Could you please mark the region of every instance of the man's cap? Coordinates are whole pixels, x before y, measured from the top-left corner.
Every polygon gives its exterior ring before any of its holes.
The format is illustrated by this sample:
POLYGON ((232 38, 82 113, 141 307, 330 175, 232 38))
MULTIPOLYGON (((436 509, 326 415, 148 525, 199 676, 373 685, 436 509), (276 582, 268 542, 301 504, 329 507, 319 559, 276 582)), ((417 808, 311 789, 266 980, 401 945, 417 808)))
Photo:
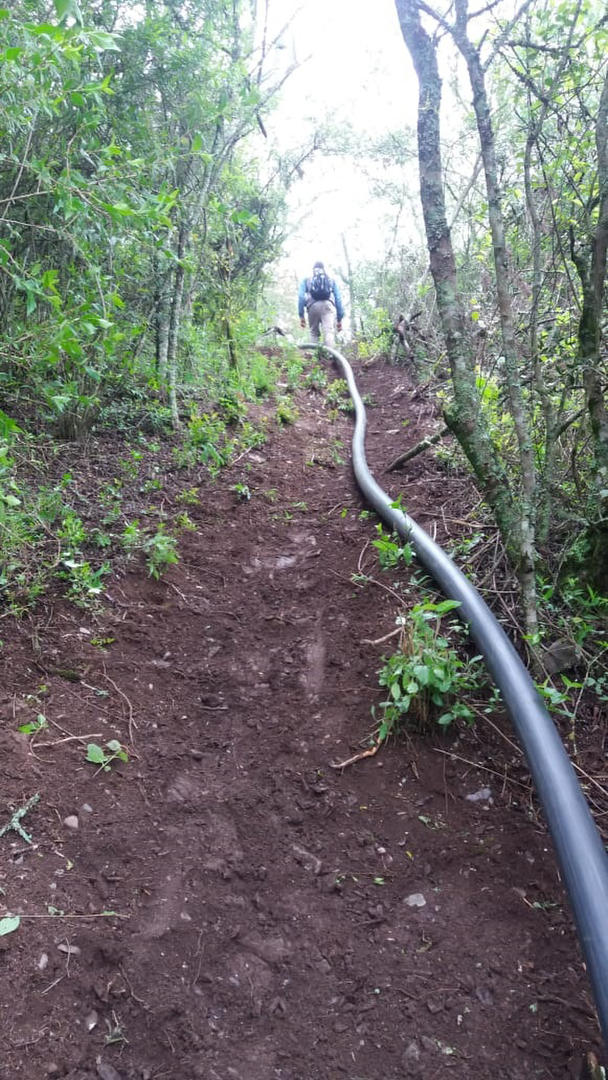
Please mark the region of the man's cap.
POLYGON ((313 265, 313 270, 315 269, 319 269, 324 270, 324 263, 321 261, 316 261, 313 265))

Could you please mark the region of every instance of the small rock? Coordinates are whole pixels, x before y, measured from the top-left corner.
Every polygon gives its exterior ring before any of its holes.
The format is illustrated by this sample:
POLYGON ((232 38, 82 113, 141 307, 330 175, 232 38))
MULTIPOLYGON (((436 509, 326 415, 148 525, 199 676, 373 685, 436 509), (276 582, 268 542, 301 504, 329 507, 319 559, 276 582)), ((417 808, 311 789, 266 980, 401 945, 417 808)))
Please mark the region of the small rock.
POLYGON ((493 996, 491 990, 487 987, 480 986, 475 989, 476 996, 481 1003, 486 1006, 491 1006, 493 1003, 493 996))
POLYGON ((87 803, 84 803, 81 808, 81 811, 89 814, 93 812, 93 809, 91 805, 87 803))
POLYGON ((98 1013, 94 1010, 92 1010, 85 1019, 85 1026, 87 1031, 89 1032, 93 1031, 98 1024, 98 1013))
POLYGON ((473 793, 465 795, 465 799, 472 802, 491 801, 492 797, 492 793, 490 788, 484 787, 473 793))
POLYGON ((105 1063, 99 1059, 97 1061, 97 1073, 101 1080, 123 1080, 123 1076, 109 1063, 105 1063))
POLYGON ((77 815, 70 815, 63 820, 63 824, 69 829, 73 830, 77 830, 79 827, 79 820, 77 815))
POLYGON ((413 907, 418 907, 420 908, 426 905, 426 901, 424 897, 421 893, 413 893, 405 898, 405 902, 408 906, 413 907))
POLYGON ((81 953, 81 949, 77 945, 73 945, 65 942, 62 942, 57 945, 57 950, 69 956, 79 956, 81 953))
POLYGON ((316 877, 320 874, 322 867, 322 862, 317 856, 296 845, 292 845, 292 850, 296 861, 312 872, 316 877))
POLYGON ((421 1052, 419 1045, 416 1041, 412 1041, 405 1050, 402 1056, 402 1067, 406 1075, 420 1075, 422 1069, 421 1052))
POLYGON ((575 666, 579 658, 580 654, 579 650, 568 640, 561 639, 556 641, 544 651, 543 658, 543 665, 550 676, 568 670, 575 666))
POLYGON ((203 759, 204 755, 202 751, 198 749, 190 749, 190 755, 194 760, 199 761, 203 759))
POLYGON ((420 1048, 416 1042, 412 1041, 405 1050, 403 1056, 404 1061, 419 1061, 421 1056, 420 1048))
POLYGON ((47 953, 43 952, 40 956, 38 961, 37 966, 40 971, 44 971, 48 965, 49 958, 47 953))
POLYGON ((434 1015, 442 1011, 443 1007, 442 1003, 434 999, 430 998, 426 1003, 426 1006, 429 1012, 434 1015))

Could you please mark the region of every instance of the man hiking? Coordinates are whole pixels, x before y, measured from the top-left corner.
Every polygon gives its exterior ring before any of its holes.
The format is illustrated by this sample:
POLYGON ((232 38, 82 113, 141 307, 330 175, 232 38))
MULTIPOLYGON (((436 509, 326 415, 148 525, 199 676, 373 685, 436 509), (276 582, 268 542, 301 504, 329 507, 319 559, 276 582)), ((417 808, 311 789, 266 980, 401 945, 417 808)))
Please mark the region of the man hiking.
POLYGON ((344 311, 339 289, 335 281, 327 275, 323 263, 319 261, 313 265, 312 277, 304 279, 300 284, 298 296, 298 312, 301 326, 306 327, 305 314, 306 310, 312 339, 315 343, 320 340, 320 331, 322 328, 324 343, 329 347, 333 347, 335 340, 336 319, 337 315, 337 330, 341 331, 344 311))

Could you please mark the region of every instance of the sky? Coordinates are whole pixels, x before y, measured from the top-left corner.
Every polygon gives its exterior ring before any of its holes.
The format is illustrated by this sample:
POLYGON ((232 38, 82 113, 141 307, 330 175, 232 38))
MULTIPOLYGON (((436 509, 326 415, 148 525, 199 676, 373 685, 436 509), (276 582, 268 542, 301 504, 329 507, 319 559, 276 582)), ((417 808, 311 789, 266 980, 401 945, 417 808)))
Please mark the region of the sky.
MULTIPOLYGON (((417 84, 399 26, 394 0, 303 0, 270 0, 271 32, 291 22, 283 38, 286 47, 279 54, 284 64, 296 59, 301 64, 284 85, 279 106, 267 118, 268 137, 283 149, 303 145, 318 121, 328 116, 337 129, 347 120, 361 132, 376 133, 416 126, 417 84)), ((282 271, 296 279, 309 273, 312 262, 321 258, 334 271, 344 264, 342 237, 344 233, 353 259, 381 257, 386 241, 383 220, 387 207, 371 198, 369 183, 356 161, 317 154, 303 169, 304 176, 293 187, 290 194, 290 232, 285 249, 282 271)), ((412 167, 412 186, 417 191, 417 171, 412 167)))

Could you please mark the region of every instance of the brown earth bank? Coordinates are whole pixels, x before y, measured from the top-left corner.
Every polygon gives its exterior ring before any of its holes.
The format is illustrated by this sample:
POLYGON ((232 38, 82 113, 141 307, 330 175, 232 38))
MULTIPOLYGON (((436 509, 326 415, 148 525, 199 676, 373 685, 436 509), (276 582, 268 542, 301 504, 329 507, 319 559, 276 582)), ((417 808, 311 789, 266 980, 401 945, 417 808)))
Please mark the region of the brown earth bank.
MULTIPOLYGON (((585 973, 550 844, 517 752, 480 720, 474 728, 391 740, 377 756, 342 770, 331 767, 353 753, 374 727, 370 709, 382 700, 377 674, 402 598, 415 599, 416 564, 383 574, 371 546, 375 522, 365 514, 348 465, 351 419, 328 412, 321 392, 303 389, 296 394, 299 416, 212 481, 200 476, 166 472, 161 493, 166 507, 178 512, 180 490, 197 485, 198 502, 187 509, 197 528, 181 540, 180 561, 159 583, 132 566, 108 586, 99 612, 81 611, 59 600, 25 621, 0 623, 2 786, 0 827, 38 795, 19 822, 33 842, 11 829, 1 835, 1 914, 22 915, 19 929, 1 938, 2 1080, 195 1080, 368 1080, 495 1077, 523 1080, 578 1076, 582 1053, 598 1046, 598 1031, 585 973), (84 760, 86 742, 126 744, 130 759, 100 771, 84 760), (17 727, 42 712, 50 726, 35 737, 17 733, 17 727), (236 484, 248 486, 250 500, 237 498, 236 484)), ((469 480, 427 452, 400 474, 381 475, 387 463, 441 422, 405 370, 379 362, 357 373, 362 394, 370 395, 368 459, 380 482, 443 541, 473 519, 478 498, 469 480)), ((83 490, 95 490, 121 448, 101 440, 70 465, 83 490)))

